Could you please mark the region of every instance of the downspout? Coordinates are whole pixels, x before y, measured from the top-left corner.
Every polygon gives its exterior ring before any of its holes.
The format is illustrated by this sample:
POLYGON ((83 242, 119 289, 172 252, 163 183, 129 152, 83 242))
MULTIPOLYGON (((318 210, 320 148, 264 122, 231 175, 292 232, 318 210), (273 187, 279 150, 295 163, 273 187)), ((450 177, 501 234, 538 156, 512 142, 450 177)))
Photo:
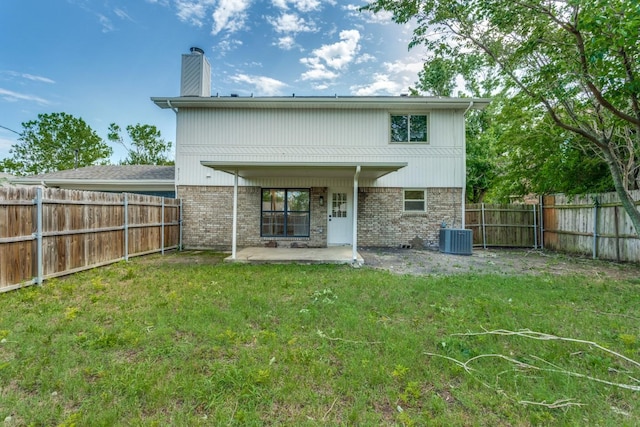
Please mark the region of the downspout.
MULTIPOLYGON (((177 150, 177 121, 178 109, 173 106, 172 106, 171 102, 168 98, 166 101, 168 106, 176 115, 176 152, 177 150)), ((178 195, 178 173, 177 168, 174 173, 174 192, 176 198, 178 195)), ((176 154, 176 159, 177 157, 177 152, 176 154)))
POLYGON ((173 106, 172 105, 170 100, 168 98, 166 101, 169 108, 174 111, 174 112, 177 116, 178 110, 178 109, 173 106))
POLYGON ((361 166, 357 165, 354 177, 353 190, 353 216, 352 255, 352 260, 353 264, 356 264, 358 260, 357 259, 358 252, 357 251, 357 245, 358 207, 358 183, 359 175, 361 171, 361 166))
POLYGON ((473 99, 463 114, 463 124, 462 157, 462 179, 461 214, 461 229, 465 229, 466 223, 466 162, 466 125, 465 118, 467 113, 474 105, 473 99))

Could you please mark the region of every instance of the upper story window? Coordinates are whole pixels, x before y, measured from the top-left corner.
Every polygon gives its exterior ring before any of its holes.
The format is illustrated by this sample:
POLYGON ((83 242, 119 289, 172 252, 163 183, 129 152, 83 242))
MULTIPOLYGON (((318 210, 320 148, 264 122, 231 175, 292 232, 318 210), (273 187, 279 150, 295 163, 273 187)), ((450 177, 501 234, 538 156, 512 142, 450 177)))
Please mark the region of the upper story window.
POLYGON ((408 115, 391 115, 390 137, 390 141, 396 143, 427 143, 427 115, 408 115))

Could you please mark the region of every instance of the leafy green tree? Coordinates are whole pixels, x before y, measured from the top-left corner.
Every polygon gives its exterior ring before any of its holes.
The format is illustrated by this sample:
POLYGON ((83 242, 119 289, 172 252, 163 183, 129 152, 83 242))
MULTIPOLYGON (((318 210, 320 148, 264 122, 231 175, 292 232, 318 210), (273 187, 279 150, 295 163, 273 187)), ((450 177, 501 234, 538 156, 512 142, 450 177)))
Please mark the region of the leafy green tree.
POLYGON ((502 101, 500 112, 494 118, 494 125, 501 130, 496 142, 497 152, 501 154, 497 159, 497 176, 487 196, 493 200, 507 200, 513 195, 564 193, 569 195, 597 192, 613 191, 613 185, 610 173, 605 162, 599 157, 585 151, 578 136, 555 125, 542 107, 532 108, 528 101, 521 94, 502 101))
POLYGON ((155 126, 138 124, 134 125, 129 125, 125 128, 130 139, 130 145, 126 144, 121 135, 121 129, 117 124, 113 123, 109 126, 108 133, 108 139, 113 142, 121 144, 124 146, 128 153, 127 157, 120 163, 131 165, 171 165, 175 163, 169 159, 168 155, 172 146, 171 141, 166 141, 161 137, 161 133, 155 126))
POLYGON ((46 173, 98 164, 107 164, 112 153, 112 149, 81 119, 66 113, 51 113, 49 114, 39 114, 37 120, 22 123, 23 130, 16 144, 11 147, 10 151, 11 157, 5 159, 0 162, 0 170, 17 175, 25 175, 46 173))
MULTIPOLYGON (((500 131, 492 122, 500 103, 495 102, 484 110, 469 110, 466 114, 466 200, 473 203, 482 202, 487 192, 492 186, 497 176, 496 151, 496 142, 500 131)), ((465 88, 459 88, 458 96, 493 97, 497 90, 496 81, 484 68, 481 63, 470 57, 457 60, 436 56, 427 60, 418 75, 419 79, 411 90, 413 96, 424 94, 434 96, 451 96, 457 84, 457 78, 461 77, 465 83, 465 88)))
POLYGON ((573 135, 571 141, 593 155, 601 157, 607 166, 615 189, 639 236, 640 234, 640 214, 629 191, 640 186, 640 82, 638 75, 640 64, 640 3, 636 0, 375 0, 364 8, 375 12, 383 10, 392 12, 394 21, 405 24, 413 20, 417 23, 410 46, 421 44, 444 58, 481 57, 486 66, 498 70, 508 93, 525 95, 532 107, 544 109, 548 118, 554 125, 573 135))

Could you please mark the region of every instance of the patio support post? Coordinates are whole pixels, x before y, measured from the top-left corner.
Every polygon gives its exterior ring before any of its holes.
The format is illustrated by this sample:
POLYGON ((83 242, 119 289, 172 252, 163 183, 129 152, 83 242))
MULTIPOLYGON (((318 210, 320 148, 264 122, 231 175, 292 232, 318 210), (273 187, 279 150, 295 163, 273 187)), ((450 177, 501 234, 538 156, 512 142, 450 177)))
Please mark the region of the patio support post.
POLYGON ((234 260, 236 259, 237 239, 237 221, 238 199, 238 172, 237 168, 234 172, 234 183, 233 206, 233 211, 232 234, 232 252, 231 259, 234 260))
POLYGON ((352 248, 352 259, 355 264, 357 261, 357 244, 358 206, 358 183, 359 175, 361 171, 361 166, 357 165, 354 177, 353 190, 353 225, 352 248))

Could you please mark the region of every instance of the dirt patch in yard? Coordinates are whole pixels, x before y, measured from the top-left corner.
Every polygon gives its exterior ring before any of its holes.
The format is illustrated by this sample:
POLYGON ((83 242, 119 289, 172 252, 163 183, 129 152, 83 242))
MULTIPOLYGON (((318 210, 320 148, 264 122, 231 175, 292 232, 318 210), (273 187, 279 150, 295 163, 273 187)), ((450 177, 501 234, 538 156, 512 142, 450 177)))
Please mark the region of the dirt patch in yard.
MULTIPOLYGON (((629 280, 640 285, 640 264, 618 263, 540 250, 514 249, 474 249, 471 256, 445 254, 433 249, 422 249, 360 248, 359 252, 365 261, 364 268, 370 268, 386 270, 399 274, 424 275, 445 275, 470 273, 514 275, 538 275, 542 274, 561 275, 578 275, 608 279, 616 279, 629 280)), ((160 262, 176 264, 193 264, 209 265, 221 263, 229 254, 216 252, 187 250, 182 252, 173 252, 159 258, 160 256, 143 257, 145 262, 160 262)))
POLYGON ((640 266, 635 264, 623 264, 538 250, 514 249, 474 249, 471 256, 445 254, 436 250, 392 249, 384 248, 376 249, 368 248, 358 250, 368 267, 387 270, 400 274, 425 275, 444 275, 468 273, 488 273, 510 275, 532 274, 571 275, 580 275, 604 278, 637 280, 640 285, 640 266))

